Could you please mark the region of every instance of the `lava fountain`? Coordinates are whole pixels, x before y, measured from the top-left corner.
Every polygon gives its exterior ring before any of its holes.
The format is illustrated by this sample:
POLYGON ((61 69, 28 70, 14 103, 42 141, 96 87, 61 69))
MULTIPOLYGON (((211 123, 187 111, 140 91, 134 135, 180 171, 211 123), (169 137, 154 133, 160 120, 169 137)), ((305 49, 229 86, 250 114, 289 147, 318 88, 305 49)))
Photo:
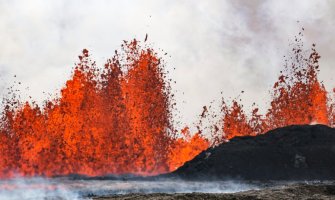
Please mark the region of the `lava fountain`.
POLYGON ((90 59, 89 53, 85 48, 79 58, 79 62, 74 69, 72 77, 61 91, 61 97, 48 101, 41 107, 34 103, 22 103, 14 98, 6 100, 1 127, 0 140, 1 159, 0 164, 0 177, 10 177, 14 174, 19 174, 23 176, 47 176, 77 174, 93 176, 109 174, 124 174, 151 175, 168 172, 175 169, 209 146, 208 140, 198 135, 179 138, 172 125, 172 117, 171 113, 172 105, 169 82, 165 80, 166 76, 160 59, 153 49, 146 47, 142 48, 137 40, 123 43, 121 53, 115 52, 114 57, 106 62, 103 69, 96 67, 95 62, 90 59))
MULTIPOLYGON (((308 53, 304 49, 299 35, 296 39, 292 52, 273 87, 272 98, 268 111, 264 114, 260 114, 257 108, 253 108, 251 114, 247 114, 240 103, 235 99, 231 106, 223 101, 220 116, 220 122, 211 124, 212 138, 206 137, 200 121, 197 133, 192 134, 187 126, 179 132, 173 126, 172 110, 174 105, 171 92, 170 83, 167 79, 162 60, 152 48, 143 46, 136 40, 122 43, 120 52, 115 51, 115 55, 107 61, 103 68, 99 68, 91 58, 88 50, 84 49, 73 71, 72 76, 61 90, 60 97, 45 101, 41 107, 35 103, 21 102, 16 98, 15 91, 10 91, 14 98, 5 98, 0 131, 0 178, 9 178, 17 175, 28 176, 45 176, 50 177, 58 175, 81 174, 91 176, 100 176, 108 174, 123 175, 121 174, 154 175, 169 172, 174 170, 207 148, 237 136, 254 136, 272 129, 289 125, 318 123, 335 127, 335 104, 323 85, 318 79, 320 57, 314 45, 308 53)), ((211 117, 205 106, 200 119, 211 117)))
POLYGON ((293 44, 291 55, 286 59, 286 63, 273 87, 272 94, 272 99, 270 103, 270 107, 264 115, 258 113, 259 108, 253 108, 251 114, 247 115, 243 109, 243 106, 235 99, 230 107, 224 100, 222 104, 222 125, 223 133, 215 137, 230 139, 237 136, 253 136, 264 133, 273 129, 290 125, 309 124, 322 124, 334 127, 334 103, 332 98, 323 85, 318 79, 319 67, 319 60, 321 57, 315 49, 315 43, 308 52, 303 49, 302 37, 303 35, 301 31, 293 44))

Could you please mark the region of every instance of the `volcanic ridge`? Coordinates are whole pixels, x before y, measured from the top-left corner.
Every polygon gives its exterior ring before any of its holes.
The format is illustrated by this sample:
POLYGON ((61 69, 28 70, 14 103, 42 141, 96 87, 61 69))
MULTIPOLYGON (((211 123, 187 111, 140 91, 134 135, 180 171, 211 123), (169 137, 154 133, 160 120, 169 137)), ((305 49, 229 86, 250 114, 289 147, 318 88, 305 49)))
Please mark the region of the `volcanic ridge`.
POLYGON ((256 180, 335 180, 335 129, 324 125, 294 125, 272 130, 264 134, 253 137, 249 136, 240 137, 236 137, 227 142, 211 148, 201 153, 192 160, 186 163, 181 167, 172 173, 164 176, 196 180, 233 179, 256 180))

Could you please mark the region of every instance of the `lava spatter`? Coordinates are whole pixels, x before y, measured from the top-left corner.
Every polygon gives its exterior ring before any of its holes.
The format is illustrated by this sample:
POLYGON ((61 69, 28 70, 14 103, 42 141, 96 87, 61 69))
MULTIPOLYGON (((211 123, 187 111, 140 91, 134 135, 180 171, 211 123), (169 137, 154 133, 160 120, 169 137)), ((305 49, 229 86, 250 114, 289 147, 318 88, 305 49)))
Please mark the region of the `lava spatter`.
POLYGON ((163 65, 153 49, 146 47, 142 48, 137 40, 123 43, 121 53, 116 52, 112 59, 108 60, 102 69, 96 66, 95 62, 91 60, 88 50, 84 49, 70 79, 66 83, 62 89, 60 97, 50 101, 46 101, 43 107, 28 102, 16 107, 12 106, 17 99, 8 99, 3 117, 0 135, 0 148, 1 152, 0 171, 0 177, 9 177, 16 173, 25 176, 47 176, 77 174, 93 176, 108 174, 125 174, 152 175, 167 172, 178 167, 201 151, 209 147, 205 140, 197 135, 189 138, 177 138, 171 120, 172 120, 169 82, 164 79, 165 75, 163 65), (199 142, 203 146, 198 146, 199 142))
MULTIPOLYGON (((320 56, 317 52, 314 45, 309 53, 303 51, 302 41, 298 39, 286 64, 272 88, 272 99, 266 114, 260 114, 255 106, 250 114, 245 112, 241 103, 235 99, 231 106, 223 101, 220 115, 220 123, 213 123, 208 126, 213 133, 202 130, 203 119, 219 115, 208 115, 209 107, 204 106, 200 122, 196 125, 197 131, 192 134, 188 126, 178 132, 173 125, 172 111, 173 107, 170 83, 166 78, 163 62, 153 49, 146 46, 142 47, 140 42, 133 40, 122 44, 121 49, 99 69, 92 60, 88 50, 84 49, 70 78, 61 90, 59 97, 46 101, 40 106, 35 103, 20 102, 15 94, 10 98, 5 99, 0 126, 0 178, 7 178, 15 175, 30 176, 50 176, 76 174, 82 174, 90 176, 133 174, 138 175, 153 175, 173 171, 207 148, 238 136, 255 136, 276 128, 296 124, 309 124, 318 123, 335 127, 335 103, 318 78, 320 56)), ((10 90, 11 95, 18 91, 10 90)))

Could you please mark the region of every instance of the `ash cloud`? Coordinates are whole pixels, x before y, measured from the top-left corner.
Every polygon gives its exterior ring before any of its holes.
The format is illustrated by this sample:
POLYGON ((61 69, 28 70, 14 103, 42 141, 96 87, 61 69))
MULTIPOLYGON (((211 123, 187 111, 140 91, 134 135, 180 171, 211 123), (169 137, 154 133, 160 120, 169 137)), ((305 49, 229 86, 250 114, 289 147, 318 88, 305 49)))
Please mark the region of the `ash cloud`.
MULTIPOLYGON (((52 1, 34 0, 29 2, 20 0, 1 0, 0 5, 0 41, 2 48, 0 55, 1 71, 6 71, 0 77, 10 81, 15 73, 22 84, 26 97, 31 96, 39 101, 45 100, 46 96, 43 92, 56 93, 70 76, 71 70, 81 49, 88 48, 101 66, 113 53, 124 39, 129 40, 135 37, 143 40, 147 32, 149 36, 149 41, 155 49, 162 49, 169 54, 164 57, 171 77, 178 82, 172 86, 177 92, 178 108, 182 114, 182 121, 189 125, 201 112, 202 107, 214 99, 220 99, 222 90, 224 97, 237 97, 243 89, 242 99, 248 108, 255 101, 265 111, 269 97, 268 91, 275 81, 283 63, 283 57, 289 50, 288 45, 299 31, 301 27, 305 28, 306 49, 312 43, 316 43, 321 55, 321 78, 329 91, 334 85, 334 71, 333 67, 335 48, 331 47, 335 40, 333 36, 335 20, 335 3, 331 1, 303 1, 299 0, 269 1, 250 0, 226 1, 217 0, 203 1, 156 1, 152 0, 138 1, 108 1, 104 0, 92 1, 88 0, 82 1, 52 1)), ((8 82, 1 82, 1 88, 7 86, 8 82)))

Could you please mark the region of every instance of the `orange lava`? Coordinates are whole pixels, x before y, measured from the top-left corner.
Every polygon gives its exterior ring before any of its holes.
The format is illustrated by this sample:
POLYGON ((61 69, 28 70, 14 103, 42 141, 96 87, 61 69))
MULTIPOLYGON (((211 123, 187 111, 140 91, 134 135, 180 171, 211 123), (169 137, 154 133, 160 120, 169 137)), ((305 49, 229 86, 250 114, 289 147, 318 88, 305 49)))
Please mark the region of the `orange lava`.
POLYGON ((179 132, 173 126, 173 117, 171 112, 173 108, 171 89, 164 70, 164 64, 152 48, 141 47, 138 41, 124 42, 120 53, 116 51, 114 57, 108 60, 103 68, 96 67, 95 62, 90 59, 89 53, 85 48, 79 58, 79 62, 73 70, 72 76, 61 90, 60 97, 53 100, 47 100, 41 108, 35 103, 22 103, 15 97, 6 99, 0 125, 0 178, 11 177, 15 175, 30 176, 49 176, 75 174, 82 174, 92 176, 111 174, 117 174, 154 175, 173 171, 198 154, 209 147, 226 141, 237 136, 254 136, 275 128, 296 124, 309 124, 318 123, 335 127, 335 104, 322 83, 318 80, 319 66, 318 61, 320 57, 316 51, 314 44, 308 57, 302 50, 302 41, 298 39, 291 56, 273 87, 272 98, 269 108, 265 114, 258 114, 258 108, 253 108, 250 115, 243 110, 243 106, 237 100, 233 101, 231 107, 223 101, 220 126, 214 123, 212 137, 208 139, 201 129, 203 118, 210 117, 206 105, 202 114, 197 133, 191 134, 188 126, 179 132))
MULTIPOLYGON (((334 127, 334 104, 332 100, 329 96, 323 84, 318 79, 320 55, 316 52, 314 43, 308 57, 303 51, 301 39, 297 38, 293 48, 292 53, 278 79, 273 86, 272 99, 270 103, 270 107, 265 115, 258 114, 258 108, 253 109, 250 117, 244 112, 241 105, 235 100, 230 108, 223 101, 223 128, 224 136, 228 139, 238 136, 253 136, 264 133, 270 130, 280 127, 297 124, 322 124, 334 127)), ((215 137, 221 137, 220 135, 215 137)))
POLYGON ((172 125, 170 85, 165 79, 166 74, 156 53, 151 48, 141 48, 137 40, 123 43, 121 53, 116 52, 115 56, 107 61, 103 69, 99 69, 91 59, 86 49, 79 57, 80 61, 75 68, 72 77, 61 91, 61 97, 48 102, 41 108, 34 104, 25 103, 22 105, 15 99, 8 100, 3 116, 0 138, 0 177, 10 177, 16 174, 27 176, 47 176, 77 174, 93 176, 109 174, 119 174, 153 175, 171 171, 191 159, 201 151, 209 147, 207 140, 198 134, 186 137, 178 137, 172 125))

